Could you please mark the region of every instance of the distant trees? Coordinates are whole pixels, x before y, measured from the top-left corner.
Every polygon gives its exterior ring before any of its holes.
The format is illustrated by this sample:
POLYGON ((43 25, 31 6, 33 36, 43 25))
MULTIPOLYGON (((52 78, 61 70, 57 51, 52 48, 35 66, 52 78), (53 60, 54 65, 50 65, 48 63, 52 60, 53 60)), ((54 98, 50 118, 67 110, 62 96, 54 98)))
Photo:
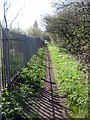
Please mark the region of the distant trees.
POLYGON ((33 27, 29 28, 28 28, 26 32, 28 36, 35 37, 40 37, 41 39, 50 41, 50 38, 48 33, 44 31, 41 30, 38 25, 37 21, 36 19, 33 25, 33 27))
POLYGON ((38 24, 36 19, 33 26, 37 28, 38 28, 38 24))
POLYGON ((26 35, 25 31, 23 30, 19 27, 17 28, 14 27, 9 30, 11 31, 19 34, 23 34, 26 35))
POLYGON ((26 32, 28 33, 26 34, 32 37, 40 37, 42 32, 40 28, 38 26, 37 20, 35 20, 33 27, 29 28, 28 28, 26 32))
POLYGON ((61 3, 60 0, 55 0, 55 3, 54 1, 53 5, 56 9, 55 15, 51 16, 49 15, 44 18, 44 21, 46 25, 46 31, 52 36, 54 36, 54 39, 53 39, 55 43, 58 43, 58 45, 66 48, 71 52, 76 54, 83 51, 87 51, 90 50, 90 1, 81 1, 75 2, 77 1, 70 2, 66 1, 61 3))

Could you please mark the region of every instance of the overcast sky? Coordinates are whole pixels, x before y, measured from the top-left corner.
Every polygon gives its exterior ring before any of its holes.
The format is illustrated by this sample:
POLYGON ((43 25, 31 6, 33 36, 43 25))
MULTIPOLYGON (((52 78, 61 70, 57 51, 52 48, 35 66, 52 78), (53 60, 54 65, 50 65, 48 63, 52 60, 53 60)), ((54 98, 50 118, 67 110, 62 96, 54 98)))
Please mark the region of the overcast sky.
MULTIPOLYGON (((42 16, 48 14, 52 14, 53 8, 51 6, 52 0, 8 0, 8 3, 11 3, 11 5, 7 13, 8 26, 9 24, 13 19, 21 8, 25 5, 25 6, 21 11, 19 15, 15 21, 13 22, 12 26, 18 28, 16 27, 20 27, 20 28, 25 30, 27 28, 33 26, 35 20, 37 20, 38 23, 41 28, 42 22, 42 16)), ((2 5, 2 2, 0 2, 0 10, 1 8, 0 13, 0 19, 4 18, 3 17, 3 14, 2 9, 3 9, 1 5, 2 5)))

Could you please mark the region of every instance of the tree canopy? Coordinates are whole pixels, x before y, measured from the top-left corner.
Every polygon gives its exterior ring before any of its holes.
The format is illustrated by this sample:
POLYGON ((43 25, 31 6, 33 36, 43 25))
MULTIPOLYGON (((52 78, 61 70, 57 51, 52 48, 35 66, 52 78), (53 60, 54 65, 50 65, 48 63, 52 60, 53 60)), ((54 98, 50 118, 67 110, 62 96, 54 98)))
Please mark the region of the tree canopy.
POLYGON ((36 19, 32 27, 28 28, 27 31, 26 31, 29 36, 34 37, 40 37, 42 32, 40 28, 39 29, 37 21, 36 19))
POLYGON ((70 1, 62 2, 59 0, 55 0, 52 6, 56 8, 55 15, 49 15, 44 17, 44 21, 46 25, 46 31, 50 33, 51 34, 53 34, 55 43, 58 43, 58 45, 66 48, 71 52, 76 54, 83 51, 90 50, 90 1, 77 1, 79 2, 74 1, 70 1), (56 36, 56 40, 55 38, 56 36))

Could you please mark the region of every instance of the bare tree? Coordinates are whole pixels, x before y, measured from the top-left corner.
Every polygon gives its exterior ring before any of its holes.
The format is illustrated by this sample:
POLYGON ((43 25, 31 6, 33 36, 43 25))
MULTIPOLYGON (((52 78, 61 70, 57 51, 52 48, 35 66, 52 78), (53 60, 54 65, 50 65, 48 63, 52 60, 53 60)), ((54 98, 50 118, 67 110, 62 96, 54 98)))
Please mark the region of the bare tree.
POLYGON ((24 4, 16 14, 11 21, 9 26, 8 27, 7 15, 9 14, 7 14, 9 11, 10 6, 11 8, 12 3, 11 3, 7 0, 5 2, 4 0, 3 7, 3 12, 4 14, 3 23, 5 27, 6 28, 11 29, 11 27, 13 23, 17 18, 22 10, 25 6, 25 1, 24 4))
MULTIPOLYGON (((10 0, 5 0, 3 4, 3 12, 4 16, 3 20, 4 26, 5 29, 3 30, 5 30, 3 36, 3 40, 4 38, 3 43, 3 57, 4 61, 2 62, 4 62, 4 66, 5 74, 4 78, 7 82, 7 84, 10 80, 9 76, 10 78, 10 72, 9 67, 10 69, 9 64, 9 31, 11 28, 12 24, 16 19, 19 15, 22 9, 24 8, 25 4, 23 6, 14 17, 11 21, 10 25, 8 27, 8 23, 7 16, 9 11, 12 4, 8 1, 10 0)), ((5 86, 6 88, 6 85, 5 86)))

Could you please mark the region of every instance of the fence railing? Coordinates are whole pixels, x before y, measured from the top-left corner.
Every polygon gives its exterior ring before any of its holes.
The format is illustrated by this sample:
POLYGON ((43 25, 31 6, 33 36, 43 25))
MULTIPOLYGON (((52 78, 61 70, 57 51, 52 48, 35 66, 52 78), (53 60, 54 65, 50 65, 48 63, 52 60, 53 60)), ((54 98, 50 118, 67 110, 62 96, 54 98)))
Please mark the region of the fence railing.
POLYGON ((0 64, 2 67, 2 69, 1 68, 1 67, 0 65, 0 71, 1 70, 2 70, 2 76, 1 75, 2 79, 2 88, 5 88, 6 87, 8 82, 10 82, 10 81, 18 72, 19 71, 23 68, 30 59, 32 56, 33 55, 37 53, 38 48, 42 47, 44 42, 40 38, 36 37, 36 38, 29 37, 25 35, 18 33, 10 31, 7 29, 2 29, 2 39, 0 41, 0 45, 2 41, 2 46, 1 46, 0 47, 0 51, 3 51, 0 54, 0 58, 2 55, 2 64, 1 63, 0 64))
POLYGON ((1 87, 2 81, 2 69, 1 60, 2 48, 2 39, 1 41, 2 36, 1 25, 0 23, 0 92, 1 90, 2 85, 1 87))

